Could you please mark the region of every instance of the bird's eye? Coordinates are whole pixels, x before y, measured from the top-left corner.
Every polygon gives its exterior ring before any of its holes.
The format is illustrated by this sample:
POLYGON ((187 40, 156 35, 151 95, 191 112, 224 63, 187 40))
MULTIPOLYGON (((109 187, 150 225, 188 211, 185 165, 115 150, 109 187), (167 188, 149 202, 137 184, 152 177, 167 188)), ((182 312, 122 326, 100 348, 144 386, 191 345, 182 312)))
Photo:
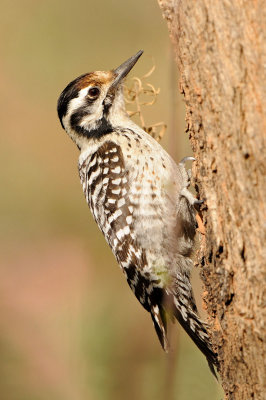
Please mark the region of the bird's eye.
POLYGON ((88 92, 88 96, 93 99, 95 99, 99 96, 100 92, 99 88, 95 87, 93 87, 89 89, 88 92))

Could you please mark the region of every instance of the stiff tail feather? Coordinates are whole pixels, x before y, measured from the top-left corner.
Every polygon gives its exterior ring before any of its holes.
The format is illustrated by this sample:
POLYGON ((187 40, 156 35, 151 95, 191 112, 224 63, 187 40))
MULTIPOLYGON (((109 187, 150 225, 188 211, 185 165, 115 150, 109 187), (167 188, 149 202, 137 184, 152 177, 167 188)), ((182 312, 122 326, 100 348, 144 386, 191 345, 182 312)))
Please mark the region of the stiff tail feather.
POLYGON ((210 370, 217 380, 217 376, 214 367, 219 365, 218 364, 217 354, 213 351, 210 339, 207 330, 207 324, 200 320, 198 315, 190 308, 186 308, 178 302, 176 298, 174 298, 174 303, 175 307, 172 311, 175 317, 196 345, 205 356, 207 360, 210 370))
POLYGON ((151 311, 150 311, 154 326, 158 337, 162 347, 164 351, 168 352, 169 347, 167 335, 167 322, 165 314, 162 308, 157 305, 151 307, 151 311))

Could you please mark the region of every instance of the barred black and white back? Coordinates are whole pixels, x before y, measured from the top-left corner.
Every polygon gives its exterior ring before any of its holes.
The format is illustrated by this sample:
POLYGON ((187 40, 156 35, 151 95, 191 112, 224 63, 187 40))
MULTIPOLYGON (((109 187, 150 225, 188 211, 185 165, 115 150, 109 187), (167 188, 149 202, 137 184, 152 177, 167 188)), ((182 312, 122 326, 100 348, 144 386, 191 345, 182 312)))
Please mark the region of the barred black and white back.
POLYGON ((197 201, 188 190, 189 178, 182 161, 178 166, 156 141, 131 121, 125 112, 121 82, 143 52, 139 52, 113 71, 85 74, 69 84, 60 96, 58 104, 58 114, 64 128, 80 149, 79 171, 84 193, 96 222, 103 233, 127 279, 129 285, 142 305, 151 315, 159 339, 164 349, 168 349, 167 334, 167 315, 175 317, 207 358, 212 371, 217 362, 216 356, 212 349, 206 326, 198 317, 190 280, 192 264, 190 257, 194 241, 196 225, 194 205, 197 201))

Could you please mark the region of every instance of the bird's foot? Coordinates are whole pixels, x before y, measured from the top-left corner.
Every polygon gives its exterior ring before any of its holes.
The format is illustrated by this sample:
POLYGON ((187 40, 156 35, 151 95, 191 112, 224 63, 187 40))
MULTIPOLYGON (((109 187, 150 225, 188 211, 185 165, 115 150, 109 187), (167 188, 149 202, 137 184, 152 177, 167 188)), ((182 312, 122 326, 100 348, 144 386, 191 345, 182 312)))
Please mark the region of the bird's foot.
POLYGON ((184 157, 179 163, 180 168, 181 166, 181 170, 185 180, 186 180, 186 187, 188 188, 190 186, 191 176, 191 169, 186 170, 185 167, 185 163, 188 161, 195 161, 195 158, 190 156, 186 157, 184 157))
POLYGON ((200 200, 195 197, 194 196, 187 188, 188 187, 185 187, 181 190, 180 195, 186 198, 190 204, 196 208, 197 208, 204 203, 204 200, 200 200))

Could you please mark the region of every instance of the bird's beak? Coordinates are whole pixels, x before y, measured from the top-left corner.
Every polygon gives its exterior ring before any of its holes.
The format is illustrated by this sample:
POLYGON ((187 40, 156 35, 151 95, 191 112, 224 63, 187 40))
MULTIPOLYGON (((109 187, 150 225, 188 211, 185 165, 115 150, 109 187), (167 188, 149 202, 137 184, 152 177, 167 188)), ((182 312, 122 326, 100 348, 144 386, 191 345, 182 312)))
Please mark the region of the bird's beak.
POLYGON ((113 72, 115 76, 114 80, 111 86, 113 88, 117 86, 127 75, 136 63, 140 57, 143 53, 143 50, 139 50, 135 55, 131 57, 123 63, 120 66, 113 70, 113 72))

